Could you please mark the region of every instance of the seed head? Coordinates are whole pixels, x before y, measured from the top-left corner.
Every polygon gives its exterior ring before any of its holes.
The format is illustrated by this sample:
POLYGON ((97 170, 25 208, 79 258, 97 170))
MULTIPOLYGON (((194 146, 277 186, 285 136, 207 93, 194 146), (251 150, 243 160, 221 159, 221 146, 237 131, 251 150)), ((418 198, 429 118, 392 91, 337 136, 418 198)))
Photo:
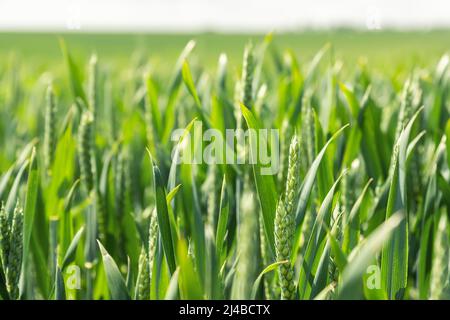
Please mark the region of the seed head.
POLYGON ((80 166, 81 178, 84 183, 86 188, 88 192, 92 191, 94 187, 94 178, 92 164, 93 151, 92 150, 92 132, 93 116, 91 112, 86 110, 82 115, 78 135, 79 162, 80 166))
POLYGON ((149 300, 150 296, 150 281, 148 252, 142 247, 139 259, 138 274, 136 288, 136 298, 139 300, 149 300))
POLYGON ((0 212, 0 261, 2 265, 4 270, 6 270, 8 261, 10 246, 10 226, 8 220, 8 215, 5 209, 4 203, 2 201, 0 212))
POLYGON ((255 66, 254 65, 254 57, 252 45, 248 45, 246 48, 244 53, 243 66, 241 82, 242 90, 242 97, 241 102, 248 108, 252 108, 253 102, 253 82, 254 70, 255 66))
POLYGON ((19 290, 18 285, 21 272, 23 249, 23 211, 18 202, 14 211, 11 229, 10 242, 10 249, 8 258, 8 262, 6 272, 6 277, 7 287, 9 294, 12 299, 17 299, 19 295, 19 290))
MULTIPOLYGON (((275 221, 275 240, 277 261, 290 260, 290 257, 294 232, 294 220, 292 214, 288 214, 284 201, 280 199, 277 206, 275 221)), ((279 278, 281 290, 281 299, 293 299, 295 296, 295 286, 293 278, 293 269, 290 263, 279 265, 279 278)))

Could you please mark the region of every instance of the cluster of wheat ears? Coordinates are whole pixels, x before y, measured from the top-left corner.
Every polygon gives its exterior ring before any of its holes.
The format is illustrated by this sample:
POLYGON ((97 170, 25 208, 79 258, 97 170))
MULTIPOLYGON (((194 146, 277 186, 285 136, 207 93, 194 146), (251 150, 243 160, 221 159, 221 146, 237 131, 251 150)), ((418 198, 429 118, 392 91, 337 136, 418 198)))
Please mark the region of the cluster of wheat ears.
POLYGON ((335 57, 328 44, 310 60, 302 61, 291 50, 279 51, 269 34, 260 44, 246 46, 241 71, 229 67, 226 54, 221 54, 214 72, 190 56, 196 42, 190 41, 180 55, 172 73, 164 74, 144 56, 136 56, 126 65, 103 64, 94 54, 85 69, 60 41, 65 66, 40 75, 36 69, 24 70, 16 61, 0 68, 0 201, 0 293, 2 299, 440 299, 450 298, 450 168, 450 87, 449 56, 443 56, 436 66, 400 69, 394 78, 363 64, 347 67, 335 57), (276 175, 261 175, 262 164, 176 164, 184 143, 171 141, 171 131, 179 127, 189 134, 195 119, 223 134, 227 128, 277 128, 280 133, 280 168, 276 175))

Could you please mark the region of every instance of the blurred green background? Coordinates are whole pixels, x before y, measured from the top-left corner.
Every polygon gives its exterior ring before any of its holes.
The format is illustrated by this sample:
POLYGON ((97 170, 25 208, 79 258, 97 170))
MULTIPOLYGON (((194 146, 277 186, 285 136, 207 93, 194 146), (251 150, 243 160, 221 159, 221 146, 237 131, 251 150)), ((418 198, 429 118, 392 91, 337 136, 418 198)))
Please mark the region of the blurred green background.
MULTIPOLYGON (((60 36, 64 38, 74 56, 80 59, 86 59, 91 53, 96 52, 102 61, 128 61, 134 52, 139 52, 158 64, 158 68, 166 66, 171 68, 180 51, 189 39, 195 39, 197 43, 194 56, 209 67, 214 66, 221 51, 227 53, 231 66, 238 68, 244 46, 250 40, 258 43, 265 35, 259 34, 217 34, 213 33, 193 34, 98 34, 76 33, 57 34, 47 33, 0 33, 0 59, 7 59, 12 55, 22 61, 29 61, 37 68, 55 68, 55 64, 62 63, 58 40, 60 36)), ((367 31, 341 30, 307 31, 296 33, 275 34, 274 43, 277 47, 292 49, 300 58, 300 62, 307 60, 325 44, 329 42, 333 45, 336 58, 342 60, 349 68, 359 61, 367 61, 369 67, 393 73, 400 69, 407 69, 436 62, 442 54, 450 49, 450 30, 440 30, 407 32, 397 31, 367 31)))

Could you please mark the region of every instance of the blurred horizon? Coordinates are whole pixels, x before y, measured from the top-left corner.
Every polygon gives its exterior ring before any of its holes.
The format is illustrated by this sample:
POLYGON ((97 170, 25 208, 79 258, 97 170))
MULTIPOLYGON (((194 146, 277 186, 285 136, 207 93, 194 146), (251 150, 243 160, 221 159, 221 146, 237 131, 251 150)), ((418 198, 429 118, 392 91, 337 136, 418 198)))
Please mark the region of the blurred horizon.
POLYGON ((425 30, 450 28, 450 2, 445 0, 343 0, 338 2, 331 0, 317 0, 313 2, 302 0, 249 0, 245 1, 233 0, 153 0, 149 1, 139 0, 44 0, 38 1, 16 0, 0 0, 0 32, 22 31, 27 32, 61 32, 65 31, 127 33, 131 32, 154 33, 179 33, 202 32, 233 33, 265 33, 273 30, 277 32, 295 32, 307 30, 323 30, 348 28, 358 30, 425 30))
MULTIPOLYGON (((32 59, 34 67, 47 69, 49 60, 54 66, 62 62, 59 40, 63 38, 76 59, 85 60, 94 52, 106 64, 119 61, 126 64, 137 59, 150 58, 155 65, 169 69, 178 58, 179 53, 189 40, 195 40, 197 44, 193 54, 190 59, 192 63, 201 61, 202 65, 214 68, 221 53, 226 53, 229 58, 230 66, 238 66, 242 59, 243 49, 248 42, 258 43, 263 40, 265 34, 221 34, 213 33, 155 34, 141 33, 129 34, 60 32, 48 33, 0 33, 0 59, 32 59)), ((362 32, 340 30, 314 31, 283 33, 274 33, 273 46, 280 48, 287 48, 299 55, 301 62, 312 58, 325 44, 331 44, 335 58, 353 67, 361 63, 382 69, 388 65, 396 66, 391 69, 394 73, 398 66, 402 66, 405 70, 426 65, 431 62, 436 64, 442 55, 449 52, 448 39, 450 39, 450 30, 419 32, 403 32, 383 30, 375 32, 362 32)))

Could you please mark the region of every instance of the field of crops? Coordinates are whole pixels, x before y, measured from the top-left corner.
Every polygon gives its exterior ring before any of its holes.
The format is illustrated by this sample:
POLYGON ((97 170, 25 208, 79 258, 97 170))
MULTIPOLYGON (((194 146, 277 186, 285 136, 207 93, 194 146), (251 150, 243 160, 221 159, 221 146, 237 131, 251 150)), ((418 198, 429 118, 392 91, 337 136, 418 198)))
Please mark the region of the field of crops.
MULTIPOLYGON (((421 35, 386 34, 384 41, 365 42, 346 40, 346 32, 331 39, 304 35, 252 37, 198 36, 196 42, 185 37, 155 37, 150 47, 106 37, 91 38, 73 35, 62 38, 14 34, 1 34, 0 80, 0 299, 446 299, 450 299, 450 59, 443 41, 449 32, 436 32, 417 45, 421 35), (311 46, 304 48, 296 42, 303 37, 311 46), (261 153, 266 153, 269 162, 260 160, 261 153), (272 132, 271 136, 251 132, 272 132), (231 156, 224 162, 223 153, 231 156)), ((352 34, 360 40, 365 35, 352 34)))

